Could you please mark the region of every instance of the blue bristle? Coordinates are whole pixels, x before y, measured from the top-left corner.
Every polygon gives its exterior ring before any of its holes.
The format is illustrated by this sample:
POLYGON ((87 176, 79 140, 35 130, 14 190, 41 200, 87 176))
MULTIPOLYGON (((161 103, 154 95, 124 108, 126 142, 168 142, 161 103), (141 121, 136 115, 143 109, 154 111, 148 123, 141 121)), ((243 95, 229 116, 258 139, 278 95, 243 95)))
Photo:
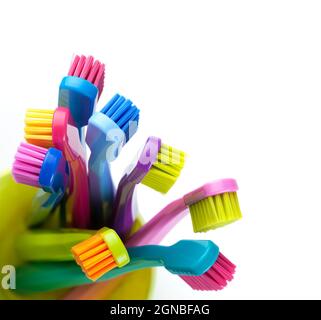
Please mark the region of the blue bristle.
MULTIPOLYGON (((126 138, 126 142, 132 137, 129 134, 129 122, 134 121, 138 123, 139 117, 139 109, 134 105, 133 105, 132 101, 118 94, 116 94, 105 106, 101 111, 101 112, 105 114, 116 123, 125 134, 126 138)), ((132 136, 135 132, 131 132, 132 136)))
POLYGON ((119 122, 129 111, 131 107, 132 103, 130 100, 125 100, 114 113, 111 117, 113 121, 117 123, 120 127, 119 122))
POLYGON ((114 104, 118 99, 120 96, 119 94, 115 94, 113 98, 104 106, 100 112, 106 114, 106 113, 114 104))
POLYGON ((124 113, 117 123, 118 123, 119 127, 121 127, 121 128, 130 120, 131 120, 133 115, 137 109, 135 106, 131 106, 126 112, 127 113, 124 113))
POLYGON ((109 117, 112 118, 113 116, 118 110, 126 100, 123 96, 119 96, 119 98, 113 103, 115 104, 112 104, 105 114, 109 117))
POLYGON ((135 121, 137 122, 136 129, 134 132, 131 132, 131 136, 132 135, 136 132, 139 119, 139 111, 135 106, 132 111, 133 111, 130 116, 130 118, 122 127, 122 129, 126 136, 126 139, 130 139, 132 137, 130 136, 129 135, 129 129, 130 121, 134 122, 135 121))

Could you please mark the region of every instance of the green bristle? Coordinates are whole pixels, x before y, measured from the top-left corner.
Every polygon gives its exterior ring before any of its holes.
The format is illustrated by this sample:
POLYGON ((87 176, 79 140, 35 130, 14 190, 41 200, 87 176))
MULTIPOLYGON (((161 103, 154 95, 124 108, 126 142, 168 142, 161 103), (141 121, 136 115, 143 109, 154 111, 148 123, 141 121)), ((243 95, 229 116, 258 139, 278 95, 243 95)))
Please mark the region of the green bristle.
POLYGON ((162 144, 160 149, 158 153, 157 159, 146 176, 143 178, 142 183, 151 188, 159 192, 163 193, 167 193, 174 184, 179 176, 182 169, 183 169, 185 161, 185 154, 181 151, 164 144, 162 144))
POLYGON ((201 200, 196 203, 189 206, 189 208, 192 220, 194 232, 205 232, 209 230, 218 228, 235 221, 241 218, 242 216, 240 209, 236 192, 230 192, 217 195, 201 200))

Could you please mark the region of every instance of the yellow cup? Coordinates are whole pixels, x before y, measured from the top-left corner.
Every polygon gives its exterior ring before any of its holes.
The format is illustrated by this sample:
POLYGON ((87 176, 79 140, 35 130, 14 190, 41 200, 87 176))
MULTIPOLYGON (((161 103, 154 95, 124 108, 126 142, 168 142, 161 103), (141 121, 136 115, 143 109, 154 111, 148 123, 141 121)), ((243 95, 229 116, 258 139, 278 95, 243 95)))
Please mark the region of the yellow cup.
MULTIPOLYGON (((21 262, 15 253, 14 246, 15 240, 18 235, 25 231, 27 227, 26 222, 30 213, 32 199, 36 192, 36 188, 31 187, 15 183, 8 171, 0 175, 0 300, 9 299, 62 299, 69 297, 70 289, 62 290, 40 294, 24 296, 15 294, 14 290, 7 290, 1 287, 2 267, 6 265, 18 266, 21 262)), ((125 299, 147 299, 152 291, 153 281, 153 272, 150 268, 144 270, 136 271, 105 283, 99 284, 94 291, 87 284, 88 294, 82 296, 81 299, 94 299, 99 298, 120 300, 125 299)), ((139 221, 134 228, 139 228, 139 221)), ((17 288, 20 283, 16 283, 17 288)))

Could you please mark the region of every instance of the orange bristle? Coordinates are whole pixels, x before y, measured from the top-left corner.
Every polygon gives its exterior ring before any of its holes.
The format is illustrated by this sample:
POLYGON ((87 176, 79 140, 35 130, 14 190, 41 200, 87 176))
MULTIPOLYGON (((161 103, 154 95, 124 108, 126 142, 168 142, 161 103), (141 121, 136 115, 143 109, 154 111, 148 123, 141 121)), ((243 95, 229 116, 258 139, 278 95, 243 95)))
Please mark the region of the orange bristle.
POLYGON ((90 238, 76 245, 72 248, 72 252, 74 256, 76 261, 80 266, 88 278, 94 281, 100 277, 107 272, 113 269, 117 266, 110 250, 100 234, 96 234, 90 238))

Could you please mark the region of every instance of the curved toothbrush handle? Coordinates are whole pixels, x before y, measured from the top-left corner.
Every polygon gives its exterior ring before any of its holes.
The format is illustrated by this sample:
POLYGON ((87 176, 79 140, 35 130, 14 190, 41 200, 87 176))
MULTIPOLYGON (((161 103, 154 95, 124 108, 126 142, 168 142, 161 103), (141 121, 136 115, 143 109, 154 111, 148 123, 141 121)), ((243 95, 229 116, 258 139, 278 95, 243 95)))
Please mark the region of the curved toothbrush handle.
POLYGON ((91 225, 94 229, 98 229, 104 225, 110 225, 111 221, 112 213, 112 206, 114 198, 114 194, 115 190, 108 162, 105 159, 104 161, 100 159, 95 160, 92 153, 89 159, 89 182, 90 202, 92 218, 91 225))
POLYGON ((60 190, 56 193, 50 193, 46 192, 41 189, 39 189, 32 201, 31 215, 29 218, 28 222, 28 226, 35 226, 41 224, 56 208, 60 201, 64 195, 64 191, 60 190))
POLYGON ((126 175, 120 181, 118 186, 113 209, 114 214, 114 218, 113 227, 121 238, 124 238, 130 231, 134 222, 135 218, 135 213, 133 210, 133 199, 136 185, 136 181, 131 181, 130 176, 126 175))
POLYGON ((151 244, 158 244, 173 227, 188 213, 187 209, 188 209, 183 199, 179 199, 174 201, 168 205, 164 208, 150 220, 145 224, 135 233, 126 241, 126 246, 137 246, 151 244))
POLYGON ((123 239, 129 234, 135 221, 137 212, 135 210, 134 206, 136 206, 135 199, 135 191, 136 187, 143 179, 147 175, 156 159, 161 145, 160 139, 155 137, 149 137, 139 158, 133 167, 130 166, 126 171, 127 172, 122 178, 117 189, 117 192, 113 210, 115 215, 113 227, 123 239))
MULTIPOLYGON (((16 280, 19 285, 16 289, 17 293, 24 294, 38 292, 43 292, 83 285, 86 284, 92 284, 92 281, 86 277, 79 266, 73 261, 66 262, 42 262, 25 264, 17 268, 16 280)), ((100 282, 115 278, 130 272, 147 268, 150 268, 159 266, 157 262, 153 261, 145 261, 140 258, 132 257, 130 263, 121 268, 114 268, 96 281, 100 282)))
POLYGON ((92 232, 85 230, 78 230, 76 229, 69 232, 67 229, 60 231, 45 230, 34 232, 32 231, 26 232, 18 236, 16 240, 15 247, 20 258, 24 261, 73 261, 73 256, 70 249, 72 247, 78 243, 87 239, 93 235, 92 232))
POLYGON ((219 253, 219 249, 212 241, 206 240, 182 240, 170 246, 148 245, 127 248, 129 254, 131 259, 136 258, 146 262, 153 262, 159 266, 164 266, 170 273, 181 275, 200 275, 207 271, 215 262, 219 253))
POLYGON ((68 162, 71 169, 72 183, 72 215, 73 227, 80 228, 89 228, 90 224, 90 216, 89 193, 88 180, 86 170, 86 166, 83 160, 79 157, 75 160, 68 162))

